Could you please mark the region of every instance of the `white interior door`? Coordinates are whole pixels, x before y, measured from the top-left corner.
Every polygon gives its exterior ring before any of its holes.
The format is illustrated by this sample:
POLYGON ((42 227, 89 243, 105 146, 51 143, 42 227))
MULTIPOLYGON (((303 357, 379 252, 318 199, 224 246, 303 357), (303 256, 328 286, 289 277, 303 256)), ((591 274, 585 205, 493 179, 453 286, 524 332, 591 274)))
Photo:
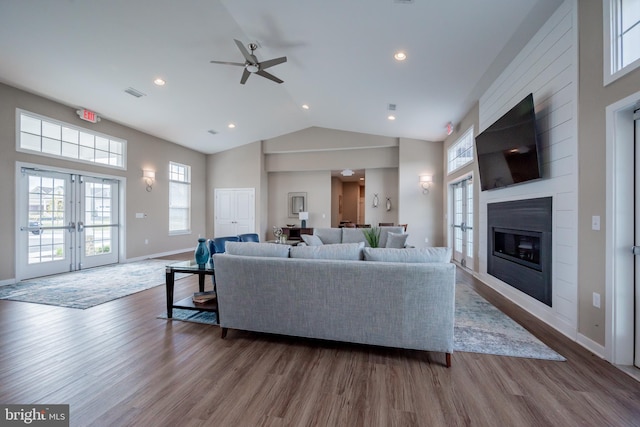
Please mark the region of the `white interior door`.
POLYGON ((117 181, 54 171, 48 171, 25 167, 20 169, 17 181, 17 192, 18 206, 17 219, 18 229, 16 241, 16 278, 20 280, 49 275, 118 262, 119 250, 119 185, 117 181))
POLYGON ((255 232, 255 189, 214 189, 215 206, 214 237, 222 237, 255 232))

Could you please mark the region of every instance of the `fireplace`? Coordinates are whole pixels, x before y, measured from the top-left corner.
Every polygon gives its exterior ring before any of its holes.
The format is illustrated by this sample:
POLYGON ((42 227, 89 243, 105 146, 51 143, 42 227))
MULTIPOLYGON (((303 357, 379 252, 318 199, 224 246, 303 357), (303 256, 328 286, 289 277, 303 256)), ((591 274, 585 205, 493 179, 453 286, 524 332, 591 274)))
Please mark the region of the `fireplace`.
POLYGON ((487 272, 528 295, 550 306, 552 305, 551 261, 552 241, 552 197, 488 204, 488 253, 487 272))

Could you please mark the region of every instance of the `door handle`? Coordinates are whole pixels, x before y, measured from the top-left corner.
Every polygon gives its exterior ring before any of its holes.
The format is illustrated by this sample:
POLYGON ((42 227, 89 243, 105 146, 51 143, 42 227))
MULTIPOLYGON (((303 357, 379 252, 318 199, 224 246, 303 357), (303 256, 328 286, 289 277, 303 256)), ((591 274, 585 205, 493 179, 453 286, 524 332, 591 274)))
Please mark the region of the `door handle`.
POLYGON ((80 232, 84 231, 84 223, 81 221, 80 220, 77 224, 77 231, 80 232))
POLYGON ((640 246, 632 246, 631 249, 632 254, 635 255, 640 255, 640 246))

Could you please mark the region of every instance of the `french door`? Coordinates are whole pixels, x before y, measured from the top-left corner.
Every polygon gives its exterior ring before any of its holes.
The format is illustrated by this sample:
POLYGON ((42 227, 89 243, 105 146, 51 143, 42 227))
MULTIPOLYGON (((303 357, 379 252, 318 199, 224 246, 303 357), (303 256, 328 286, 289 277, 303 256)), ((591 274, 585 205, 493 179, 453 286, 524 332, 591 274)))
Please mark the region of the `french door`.
POLYGON ((452 222, 451 224, 452 234, 453 258, 463 266, 468 266, 472 269, 473 251, 473 182, 471 176, 451 185, 451 192, 452 202, 451 214, 452 222))
POLYGON ((16 277, 20 280, 71 271, 118 262, 119 246, 119 182, 115 180, 23 167, 19 171, 17 199, 18 205, 17 219, 18 229, 16 241, 17 264, 16 277))

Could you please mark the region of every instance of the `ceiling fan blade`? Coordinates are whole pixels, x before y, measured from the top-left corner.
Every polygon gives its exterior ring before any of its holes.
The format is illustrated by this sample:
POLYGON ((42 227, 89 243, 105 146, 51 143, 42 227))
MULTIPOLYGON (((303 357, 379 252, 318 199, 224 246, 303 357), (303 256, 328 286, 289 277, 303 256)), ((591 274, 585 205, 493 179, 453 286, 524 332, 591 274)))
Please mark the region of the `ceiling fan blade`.
POLYGON ((237 66, 245 66, 245 63, 232 62, 220 61, 215 61, 213 60, 209 62, 211 63, 218 64, 232 65, 237 66))
POLYGON ((243 84, 245 84, 247 80, 251 73, 246 69, 244 69, 243 72, 240 83, 243 84))
POLYGON ((250 54, 249 52, 243 44, 239 40, 235 39, 234 40, 235 42, 241 52, 247 61, 253 64, 255 64, 257 61, 255 56, 250 54))
POLYGON ((273 66, 283 63, 287 61, 287 57, 279 57, 281 58, 277 58, 261 62, 260 63, 260 69, 266 69, 273 66))
POLYGON ((261 69, 262 70, 257 71, 256 74, 271 80, 277 83, 283 83, 283 80, 282 80, 271 74, 261 69))

